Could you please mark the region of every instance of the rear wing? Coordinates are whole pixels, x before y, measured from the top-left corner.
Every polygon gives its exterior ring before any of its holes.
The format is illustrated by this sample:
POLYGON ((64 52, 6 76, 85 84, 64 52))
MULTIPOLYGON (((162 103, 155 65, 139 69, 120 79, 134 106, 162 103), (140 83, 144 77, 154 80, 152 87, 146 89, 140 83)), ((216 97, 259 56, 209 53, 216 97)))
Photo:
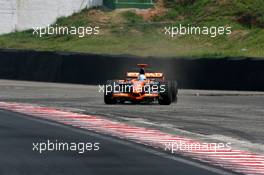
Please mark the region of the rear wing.
MULTIPOLYGON (((145 73, 146 78, 163 78, 163 73, 145 73)), ((137 72, 127 72, 127 77, 130 78, 137 78, 139 75, 139 73, 137 72)))

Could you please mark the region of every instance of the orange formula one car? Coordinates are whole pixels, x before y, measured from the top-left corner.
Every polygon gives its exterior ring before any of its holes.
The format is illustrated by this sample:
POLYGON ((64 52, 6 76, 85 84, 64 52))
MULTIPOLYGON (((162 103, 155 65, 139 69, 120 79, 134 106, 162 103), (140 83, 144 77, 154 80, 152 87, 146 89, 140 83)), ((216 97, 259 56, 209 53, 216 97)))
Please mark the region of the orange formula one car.
POLYGON ((134 103, 142 103, 140 102, 148 103, 158 101, 160 105, 169 105, 173 102, 177 102, 177 98, 178 90, 176 81, 166 81, 163 73, 158 72, 150 73, 146 73, 145 70, 146 64, 138 64, 139 68, 139 72, 127 72, 127 77, 123 80, 108 80, 104 87, 104 100, 105 104, 109 104, 124 103, 127 101, 134 103))

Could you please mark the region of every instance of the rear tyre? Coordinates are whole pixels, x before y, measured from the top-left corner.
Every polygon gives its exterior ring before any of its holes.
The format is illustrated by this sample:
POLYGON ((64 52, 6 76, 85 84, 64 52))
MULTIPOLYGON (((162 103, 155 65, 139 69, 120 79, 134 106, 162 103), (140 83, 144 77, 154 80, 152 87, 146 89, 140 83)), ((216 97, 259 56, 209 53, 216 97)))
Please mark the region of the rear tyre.
POLYGON ((172 88, 171 81, 166 81, 160 84, 161 87, 160 90, 160 96, 158 100, 159 104, 162 105, 170 105, 172 102, 172 88))
POLYGON ((105 104, 116 104, 117 102, 117 100, 113 98, 113 94, 114 82, 113 80, 108 80, 105 85, 104 90, 104 100, 105 104))
POLYGON ((172 89, 172 102, 178 103, 177 102, 178 88, 177 81, 171 81, 172 89))

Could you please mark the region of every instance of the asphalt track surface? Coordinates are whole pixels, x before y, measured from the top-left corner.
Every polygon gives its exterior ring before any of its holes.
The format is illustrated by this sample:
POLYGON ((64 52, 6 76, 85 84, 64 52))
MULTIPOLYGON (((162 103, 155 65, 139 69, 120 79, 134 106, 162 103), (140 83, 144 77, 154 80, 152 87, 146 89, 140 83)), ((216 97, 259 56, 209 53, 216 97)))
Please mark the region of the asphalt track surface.
POLYGON ((130 175, 141 174, 159 175, 162 174, 201 174, 206 175, 213 174, 217 174, 202 168, 191 166, 160 155, 156 155, 148 151, 143 147, 112 138, 72 128, 67 126, 31 118, 20 114, 13 113, 0 110, 0 175, 47 175, 51 174, 62 175, 78 174, 105 175, 132 174, 130 175), (41 142, 46 143, 49 140, 54 142, 71 143, 91 143, 100 143, 98 151, 88 151, 81 155, 76 151, 45 151, 40 154, 37 150, 33 151, 33 143, 41 142))
POLYGON ((259 148, 259 152, 264 152, 261 148, 264 143, 264 92, 247 92, 225 91, 210 91, 188 90, 180 90, 177 104, 173 104, 169 106, 161 106, 157 104, 147 105, 105 105, 103 101, 103 94, 98 92, 99 88, 95 86, 65 84, 45 83, 17 81, 0 80, 0 101, 19 102, 44 105, 53 107, 66 108, 79 113, 94 114, 104 116, 109 119, 157 128, 169 132, 180 134, 185 134, 191 137, 204 136, 206 140, 212 138, 216 139, 229 140, 236 142, 243 141, 250 148, 259 148))
POLYGON ((98 115, 102 116, 106 118, 144 127, 159 129, 165 132, 197 139, 208 142, 228 142, 232 143, 232 148, 244 149, 254 152, 264 153, 264 149, 263 145, 264 141, 264 110, 263 106, 264 102, 264 92, 247 92, 223 91, 180 90, 179 93, 178 103, 167 106, 161 106, 157 104, 145 105, 133 105, 129 104, 121 105, 105 105, 103 102, 103 94, 98 92, 99 87, 93 86, 47 83, 43 83, 16 81, 0 80, 0 101, 15 102, 37 104, 70 110, 75 112, 98 115))

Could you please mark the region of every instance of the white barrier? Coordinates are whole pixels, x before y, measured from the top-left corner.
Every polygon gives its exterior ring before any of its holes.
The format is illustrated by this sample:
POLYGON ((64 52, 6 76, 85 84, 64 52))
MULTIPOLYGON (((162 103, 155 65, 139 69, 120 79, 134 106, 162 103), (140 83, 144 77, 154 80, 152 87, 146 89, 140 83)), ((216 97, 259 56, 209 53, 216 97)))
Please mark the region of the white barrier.
POLYGON ((102 5, 102 0, 0 0, 0 34, 29 29, 33 27, 44 27, 55 22, 59 17, 68 16, 72 15, 73 13, 78 12, 85 8, 88 8, 102 5))

